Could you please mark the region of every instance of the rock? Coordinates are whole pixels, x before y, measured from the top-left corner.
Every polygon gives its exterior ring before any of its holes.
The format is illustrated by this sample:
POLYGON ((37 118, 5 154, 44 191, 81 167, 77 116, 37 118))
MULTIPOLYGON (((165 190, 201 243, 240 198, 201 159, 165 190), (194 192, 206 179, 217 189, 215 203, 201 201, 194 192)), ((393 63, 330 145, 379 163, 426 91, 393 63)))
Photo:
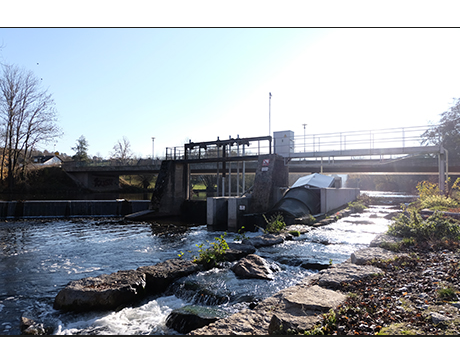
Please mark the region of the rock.
POLYGON ((432 312, 431 314, 431 318, 432 322, 436 325, 441 324, 445 324, 447 320, 448 322, 450 319, 450 318, 446 316, 436 312, 432 312))
POLYGON ((290 266, 298 267, 299 266, 305 269, 312 270, 321 270, 329 268, 332 265, 328 264, 319 263, 317 262, 305 261, 296 257, 290 256, 280 256, 282 257, 277 257, 275 258, 278 263, 283 264, 290 266))
POLYGON ((54 303, 54 309, 77 311, 98 310, 110 310, 115 309, 120 306, 135 301, 144 295, 146 285, 145 274, 131 270, 129 271, 119 271, 106 276, 106 274, 96 277, 86 278, 71 282, 57 294, 54 303))
POLYGON ((383 244, 387 243, 392 244, 399 243, 402 239, 401 237, 397 237, 386 234, 379 234, 371 241, 369 246, 372 247, 381 247, 383 244))
POLYGON ((270 317, 263 312, 246 309, 241 310, 241 311, 226 318, 220 319, 202 328, 190 332, 189 335, 198 336, 202 335, 209 336, 213 336, 222 335, 226 336, 245 335, 267 335, 268 331, 267 331, 270 321, 270 317))
POLYGON ((325 313, 334 308, 345 301, 347 295, 314 285, 305 289, 299 289, 283 297, 282 310, 278 309, 276 313, 272 316, 268 330, 268 334, 275 335, 302 332, 311 329, 321 318, 321 314, 325 313))
POLYGON ((177 297, 187 301, 210 306, 220 305, 228 302, 231 292, 225 290, 221 291, 220 290, 216 291, 211 287, 201 281, 195 279, 196 276, 188 278, 185 278, 176 282, 168 289, 167 294, 173 294, 177 297))
POLYGON ((224 256, 225 254, 225 260, 228 261, 235 261, 255 252, 256 251, 255 247, 251 244, 247 242, 243 243, 230 242, 228 243, 229 249, 225 251, 224 256))
POLYGON ((166 326, 173 329, 182 334, 186 334, 193 330, 201 328, 228 315, 222 310, 217 309, 204 306, 190 305, 172 311, 171 314, 167 317, 166 326))
POLYGON ((256 248, 270 246, 283 243, 285 239, 284 235, 276 235, 269 234, 265 235, 259 236, 243 240, 243 243, 248 243, 252 245, 256 248))
POLYGON ((308 286, 304 284, 299 284, 283 290, 259 303, 254 309, 244 309, 237 313, 225 318, 221 319, 202 328, 190 332, 189 335, 204 335, 208 336, 223 335, 227 336, 232 335, 251 335, 288 334, 291 330, 296 332, 310 329, 322 320, 322 314, 345 300, 346 296, 340 293, 336 292, 316 286, 308 286))
POLYGON ((23 317, 21 317, 20 328, 22 334, 24 335, 39 336, 52 334, 51 333, 52 330, 48 329, 45 329, 44 325, 42 323, 38 323, 33 320, 29 318, 23 317))
POLYGON ((97 277, 90 277, 71 282, 63 289, 59 292, 55 299, 54 304, 54 309, 77 311, 100 310, 112 310, 124 305, 132 303, 144 297, 147 293, 154 294, 158 294, 164 292, 175 280, 198 271, 201 268, 196 264, 192 262, 180 259, 172 259, 153 266, 149 266, 141 267, 136 270, 119 271, 109 275, 105 274, 97 277))
POLYGON ((398 254, 393 253, 390 251, 382 248, 376 247, 369 247, 371 248, 362 249, 355 252, 351 254, 351 264, 363 265, 368 263, 375 259, 380 260, 387 260, 397 258, 398 254))
POLYGON ((242 259, 236 264, 231 268, 237 277, 242 278, 247 278, 266 279, 270 280, 273 279, 272 274, 273 272, 266 260, 254 254, 251 254, 246 257, 242 259))
POLYGON ((172 283, 178 279, 196 272, 200 270, 200 266, 190 261, 181 259, 171 259, 153 266, 144 266, 137 268, 138 273, 145 274, 146 280, 146 289, 149 294, 159 294, 165 291, 172 283))
POLYGON ((304 289, 299 289, 291 293, 284 296, 284 300, 288 303, 285 307, 294 307, 303 311, 301 312, 312 311, 326 312, 342 303, 346 297, 344 294, 315 285, 304 289))
POLYGON ((303 262, 300 266, 305 269, 312 270, 322 270, 330 268, 332 266, 329 264, 313 263, 307 262, 303 262))
POLYGON ((382 270, 376 267, 368 265, 363 266, 347 263, 343 263, 331 267, 318 273, 318 285, 324 287, 335 288, 339 288, 341 285, 341 283, 346 283, 362 279, 375 274, 383 274, 382 270))

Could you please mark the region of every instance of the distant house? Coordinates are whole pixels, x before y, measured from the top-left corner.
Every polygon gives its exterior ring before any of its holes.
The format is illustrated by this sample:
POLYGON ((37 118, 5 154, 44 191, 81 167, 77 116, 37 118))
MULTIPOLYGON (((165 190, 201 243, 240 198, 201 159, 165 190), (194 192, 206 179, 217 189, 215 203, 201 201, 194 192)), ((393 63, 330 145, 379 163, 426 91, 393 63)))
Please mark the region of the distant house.
POLYGON ((62 160, 56 155, 50 155, 46 156, 36 156, 32 157, 32 161, 34 165, 35 166, 59 166, 62 164, 62 160))

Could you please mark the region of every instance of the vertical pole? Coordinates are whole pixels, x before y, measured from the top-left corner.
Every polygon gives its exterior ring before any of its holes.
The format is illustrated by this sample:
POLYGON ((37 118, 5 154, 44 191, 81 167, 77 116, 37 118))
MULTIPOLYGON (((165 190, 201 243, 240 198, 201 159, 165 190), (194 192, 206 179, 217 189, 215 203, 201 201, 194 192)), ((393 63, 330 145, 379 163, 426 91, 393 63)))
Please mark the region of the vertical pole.
POLYGON ((445 156, 443 147, 441 146, 439 155, 438 156, 438 161, 439 181, 439 189, 442 195, 444 195, 445 191, 445 156))
POLYGON ((231 185, 231 162, 229 162, 229 166, 228 181, 228 189, 229 193, 228 194, 230 198, 232 196, 231 185))
POLYGON ((184 168, 184 172, 185 176, 184 177, 185 181, 184 186, 185 192, 185 200, 189 200, 191 199, 190 194, 190 165, 189 163, 185 163, 184 168))
MULTIPOLYGON (((236 193, 237 197, 239 197, 240 191, 239 192, 240 178, 240 163, 241 162, 237 161, 237 189, 236 193)), ((239 149, 240 145, 238 143, 237 148, 237 155, 239 158, 239 149)))
MULTIPOLYGON (((221 162, 217 161, 217 168, 216 185, 216 197, 219 197, 219 178, 220 174, 219 167, 220 163, 221 162)), ((219 158, 219 147, 217 144, 217 158, 219 158)))
POLYGON ((226 155, 226 146, 224 143, 222 146, 222 160, 223 158, 222 167, 222 197, 226 196, 225 195, 225 187, 226 169, 226 161, 225 163, 226 155))
POLYGON ((403 140, 403 150, 405 147, 405 130, 406 129, 402 128, 403 140))
MULTIPOLYGON (((242 188, 244 194, 245 191, 245 163, 247 162, 243 161, 243 165, 242 180, 243 178, 242 184, 242 188)), ((245 154, 245 146, 243 143, 243 157, 245 154)))
POLYGON ((445 153, 445 157, 446 163, 445 161, 446 169, 446 185, 447 193, 449 192, 448 188, 449 178, 449 172, 448 151, 445 149, 444 148, 445 153))
POLYGON ((270 91, 269 96, 269 136, 271 136, 271 99, 272 95, 270 91))

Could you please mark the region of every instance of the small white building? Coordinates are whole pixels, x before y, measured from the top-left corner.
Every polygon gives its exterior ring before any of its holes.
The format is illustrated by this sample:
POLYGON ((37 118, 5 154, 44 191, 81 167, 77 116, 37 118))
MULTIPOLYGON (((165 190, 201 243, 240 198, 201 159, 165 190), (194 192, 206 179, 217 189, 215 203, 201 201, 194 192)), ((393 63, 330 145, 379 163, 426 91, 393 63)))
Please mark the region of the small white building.
POLYGON ((36 156, 32 157, 32 161, 35 167, 36 166, 46 166, 59 166, 62 164, 62 160, 56 155, 50 155, 48 156, 36 156))

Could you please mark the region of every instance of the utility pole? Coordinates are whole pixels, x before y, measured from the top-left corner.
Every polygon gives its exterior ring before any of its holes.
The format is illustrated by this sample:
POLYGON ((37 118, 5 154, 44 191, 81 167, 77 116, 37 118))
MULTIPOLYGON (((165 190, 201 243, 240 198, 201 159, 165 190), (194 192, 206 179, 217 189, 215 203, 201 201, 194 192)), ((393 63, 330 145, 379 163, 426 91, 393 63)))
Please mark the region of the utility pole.
POLYGON ((307 124, 302 124, 304 129, 304 154, 306 151, 306 130, 305 132, 307 124))
POLYGON ((150 138, 152 139, 152 163, 154 160, 154 143, 155 137, 150 138))
POLYGON ((272 95, 270 91, 269 93, 269 136, 271 136, 271 99, 272 95))

